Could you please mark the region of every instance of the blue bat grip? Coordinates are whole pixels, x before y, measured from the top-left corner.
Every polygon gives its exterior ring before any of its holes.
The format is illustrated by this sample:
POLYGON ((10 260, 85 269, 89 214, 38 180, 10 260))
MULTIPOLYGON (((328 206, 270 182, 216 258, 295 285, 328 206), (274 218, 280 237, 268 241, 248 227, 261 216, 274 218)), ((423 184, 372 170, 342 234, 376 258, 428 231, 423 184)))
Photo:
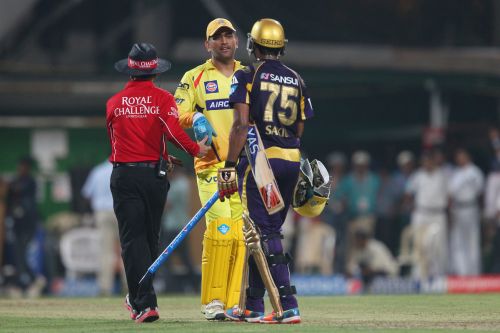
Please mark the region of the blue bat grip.
POLYGON ((196 225, 200 220, 219 198, 219 193, 215 192, 212 196, 207 202, 192 218, 172 241, 158 257, 154 262, 148 269, 144 276, 143 276, 139 282, 139 284, 147 277, 153 275, 158 269, 161 265, 171 254, 179 245, 190 232, 196 225))

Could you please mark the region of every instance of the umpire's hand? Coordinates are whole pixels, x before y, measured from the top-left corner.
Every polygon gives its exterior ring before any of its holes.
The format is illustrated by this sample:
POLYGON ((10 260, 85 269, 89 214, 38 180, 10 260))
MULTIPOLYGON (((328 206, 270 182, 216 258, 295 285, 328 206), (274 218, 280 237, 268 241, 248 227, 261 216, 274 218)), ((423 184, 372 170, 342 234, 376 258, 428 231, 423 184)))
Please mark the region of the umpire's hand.
POLYGON ((208 139, 208 137, 206 137, 200 141, 197 142, 199 147, 199 151, 197 155, 198 158, 204 157, 208 152, 211 148, 211 147, 206 145, 206 143, 208 139))

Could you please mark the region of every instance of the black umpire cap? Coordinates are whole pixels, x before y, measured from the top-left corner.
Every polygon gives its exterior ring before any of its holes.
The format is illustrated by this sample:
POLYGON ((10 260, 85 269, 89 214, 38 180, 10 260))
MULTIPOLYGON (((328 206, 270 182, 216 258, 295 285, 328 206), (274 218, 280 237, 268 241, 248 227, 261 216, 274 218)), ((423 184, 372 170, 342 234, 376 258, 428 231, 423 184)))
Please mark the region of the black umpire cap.
POLYGON ((156 49, 152 44, 146 43, 135 43, 129 53, 128 58, 116 62, 114 67, 119 72, 127 74, 131 76, 142 76, 162 73, 168 71, 171 67, 171 63, 164 59, 158 58, 156 49))

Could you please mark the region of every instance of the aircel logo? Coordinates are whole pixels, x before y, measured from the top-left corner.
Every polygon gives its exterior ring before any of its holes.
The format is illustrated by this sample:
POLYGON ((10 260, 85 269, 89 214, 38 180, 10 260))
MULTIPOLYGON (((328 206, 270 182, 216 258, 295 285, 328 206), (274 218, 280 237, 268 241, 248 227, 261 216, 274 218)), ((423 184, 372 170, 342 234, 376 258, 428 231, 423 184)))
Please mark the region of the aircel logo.
POLYGON ((207 100, 206 103, 206 109, 209 110, 221 110, 228 109, 230 108, 228 99, 217 99, 215 100, 207 100))
POLYGON ((277 82, 284 84, 294 85, 298 85, 298 81, 297 78, 293 77, 277 75, 272 73, 262 73, 260 76, 261 80, 263 80, 277 82))

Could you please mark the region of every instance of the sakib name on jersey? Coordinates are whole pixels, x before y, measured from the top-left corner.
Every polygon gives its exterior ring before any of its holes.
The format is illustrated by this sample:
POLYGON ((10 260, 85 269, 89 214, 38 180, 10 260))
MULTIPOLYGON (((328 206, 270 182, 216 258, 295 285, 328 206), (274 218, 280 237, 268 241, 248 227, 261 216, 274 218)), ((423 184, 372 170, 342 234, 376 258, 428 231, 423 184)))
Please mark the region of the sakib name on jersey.
POLYGON ((282 84, 294 85, 298 86, 298 81, 296 77, 283 76, 274 74, 275 73, 265 73, 265 72, 260 75, 261 80, 276 82, 278 82, 282 84))
POLYGON ((275 125, 266 125, 265 127, 265 131, 266 135, 278 136, 281 137, 288 138, 289 136, 288 132, 286 129, 286 128, 274 126, 275 125))
POLYGON ((144 118, 149 114, 160 114, 160 107, 157 105, 152 105, 152 96, 136 97, 122 96, 122 106, 115 109, 114 112, 115 117, 126 115, 127 117, 144 118))

